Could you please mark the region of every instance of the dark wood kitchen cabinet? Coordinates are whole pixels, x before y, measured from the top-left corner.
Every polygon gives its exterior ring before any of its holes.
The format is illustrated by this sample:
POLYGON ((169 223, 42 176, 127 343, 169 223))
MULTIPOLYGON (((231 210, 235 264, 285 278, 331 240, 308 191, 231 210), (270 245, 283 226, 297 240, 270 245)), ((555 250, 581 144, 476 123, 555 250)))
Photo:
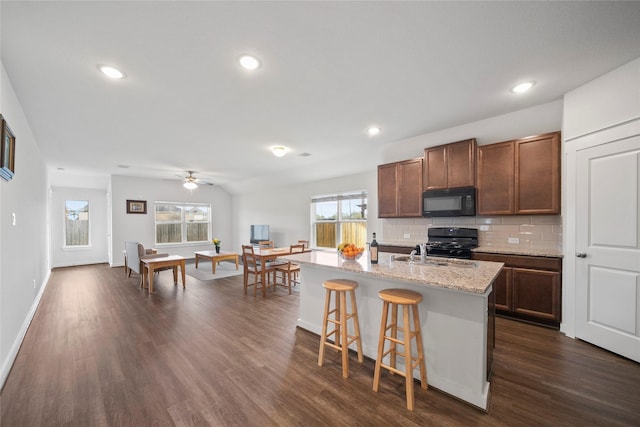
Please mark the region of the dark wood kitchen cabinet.
POLYGON ((561 186, 560 171, 560 131, 546 134, 477 147, 477 186, 478 190, 477 205, 479 215, 511 215, 560 214, 560 190, 561 186))
POLYGON ((422 192, 423 158, 417 158, 378 166, 378 217, 382 218, 389 217, 422 217, 422 192))
POLYGON ((476 151, 477 147, 475 138, 434 147, 426 148, 424 152, 425 165, 424 166, 424 189, 429 190, 464 187, 471 187, 475 186, 476 165, 476 151))
POLYGON ((509 317, 558 328, 561 320, 561 289, 562 259, 553 257, 545 257, 478 253, 474 252, 472 258, 476 260, 502 262, 505 266, 494 282, 495 304, 497 314, 509 317))

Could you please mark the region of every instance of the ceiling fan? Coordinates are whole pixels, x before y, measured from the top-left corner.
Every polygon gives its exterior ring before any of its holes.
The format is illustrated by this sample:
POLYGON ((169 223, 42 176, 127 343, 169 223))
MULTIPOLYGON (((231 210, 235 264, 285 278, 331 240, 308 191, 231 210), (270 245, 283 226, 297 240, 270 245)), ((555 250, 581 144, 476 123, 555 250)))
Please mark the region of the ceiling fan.
POLYGON ((215 185, 201 180, 192 175, 196 172, 194 171, 187 171, 188 175, 189 176, 183 177, 184 179, 183 185, 186 189, 191 190, 193 190, 197 188, 198 184, 203 185, 215 185))

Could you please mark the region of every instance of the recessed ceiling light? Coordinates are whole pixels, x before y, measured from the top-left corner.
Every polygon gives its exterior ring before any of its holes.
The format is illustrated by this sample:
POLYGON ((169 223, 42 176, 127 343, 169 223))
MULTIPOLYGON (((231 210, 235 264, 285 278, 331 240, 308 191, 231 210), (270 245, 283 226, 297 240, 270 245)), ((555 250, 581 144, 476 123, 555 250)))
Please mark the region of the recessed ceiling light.
POLYGON ((116 68, 111 66, 102 65, 98 65, 98 69, 104 74, 108 77, 114 79, 120 79, 125 77, 124 73, 116 68))
POLYGON ((254 70, 260 67, 260 63, 258 59, 252 56, 248 55, 244 55, 239 58, 239 62, 242 67, 248 70, 254 70))
POLYGON ((371 137, 372 136, 378 135, 381 131, 381 128, 377 127, 371 127, 368 129, 368 133, 371 137))
POLYGON ((512 88, 511 91, 515 93, 522 93, 526 92, 532 88, 535 84, 535 82, 531 81, 527 82, 524 82, 517 85, 512 88))
POLYGON ((282 157, 286 154, 287 150, 286 147, 282 146, 275 146, 271 148, 273 154, 278 157, 282 157))

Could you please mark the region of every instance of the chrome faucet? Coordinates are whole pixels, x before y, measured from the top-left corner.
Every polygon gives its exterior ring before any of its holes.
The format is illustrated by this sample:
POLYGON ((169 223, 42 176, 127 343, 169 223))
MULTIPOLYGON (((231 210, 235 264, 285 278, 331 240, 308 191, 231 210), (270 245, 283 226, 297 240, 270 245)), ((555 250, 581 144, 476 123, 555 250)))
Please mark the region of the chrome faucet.
POLYGON ((421 261, 423 261, 424 263, 427 253, 427 248, 426 243, 423 243, 419 244, 420 251, 420 255, 421 261))

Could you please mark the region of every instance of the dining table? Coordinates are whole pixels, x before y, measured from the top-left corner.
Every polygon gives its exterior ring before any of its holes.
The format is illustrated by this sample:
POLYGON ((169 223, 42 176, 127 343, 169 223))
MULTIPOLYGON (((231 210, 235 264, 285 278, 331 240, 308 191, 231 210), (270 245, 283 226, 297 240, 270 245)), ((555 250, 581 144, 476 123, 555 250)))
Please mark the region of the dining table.
MULTIPOLYGON (((265 266, 269 263, 271 263, 271 266, 281 264, 286 264, 286 262, 278 263, 276 261, 277 257, 291 254, 291 250, 289 246, 285 247, 270 248, 264 247, 259 247, 255 246, 254 249, 254 255, 256 259, 260 264, 265 266)), ((265 268, 261 268, 261 277, 262 283, 265 283, 266 275, 265 268)), ((266 297, 266 287, 262 286, 263 297, 266 297)), ((303 252, 311 252, 311 249, 307 249, 306 246, 303 252)))

